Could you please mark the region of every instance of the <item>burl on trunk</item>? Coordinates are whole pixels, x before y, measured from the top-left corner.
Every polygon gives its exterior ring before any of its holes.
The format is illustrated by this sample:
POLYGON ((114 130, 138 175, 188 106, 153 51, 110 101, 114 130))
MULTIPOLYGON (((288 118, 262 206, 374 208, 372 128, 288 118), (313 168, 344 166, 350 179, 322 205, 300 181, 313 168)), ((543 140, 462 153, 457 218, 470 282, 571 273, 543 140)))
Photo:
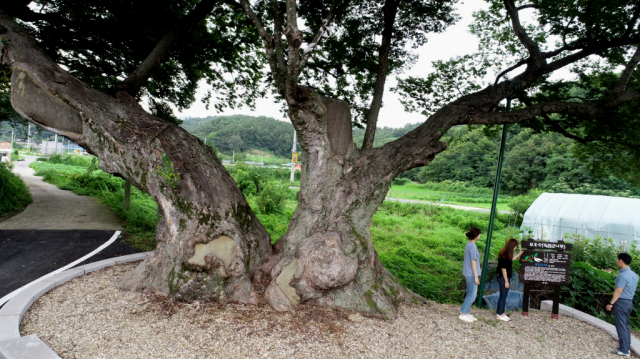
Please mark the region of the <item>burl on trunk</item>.
POLYGON ((350 107, 346 102, 312 94, 310 99, 290 107, 290 119, 299 130, 303 164, 298 204, 287 232, 276 244, 278 254, 271 272, 273 280, 266 291, 268 300, 274 308, 282 310, 300 302, 347 308, 368 313, 394 313, 398 303, 402 301, 421 302, 422 298, 403 287, 381 264, 371 241, 369 229, 373 214, 384 199, 394 175, 380 171, 368 152, 358 150, 352 139, 350 107))

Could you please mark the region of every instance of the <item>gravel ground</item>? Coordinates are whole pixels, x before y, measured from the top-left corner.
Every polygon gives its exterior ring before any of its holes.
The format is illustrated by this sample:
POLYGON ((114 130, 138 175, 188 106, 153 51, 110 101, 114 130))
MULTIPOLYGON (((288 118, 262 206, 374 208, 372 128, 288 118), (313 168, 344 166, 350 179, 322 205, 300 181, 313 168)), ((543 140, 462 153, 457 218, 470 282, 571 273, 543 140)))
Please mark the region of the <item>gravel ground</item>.
POLYGON ((549 313, 533 311, 528 319, 514 312, 511 322, 497 322, 492 312, 472 308, 472 313, 480 319, 473 324, 458 320, 458 306, 433 303, 419 306, 409 305, 402 307, 397 318, 393 320, 374 319, 343 311, 301 305, 296 312, 278 313, 266 307, 207 304, 173 304, 161 298, 138 293, 123 292, 114 287, 116 280, 134 268, 136 263, 112 267, 80 277, 52 290, 35 303, 25 315, 21 327, 22 335, 36 334, 63 358, 259 358, 332 358, 341 357, 376 358, 616 358, 609 352, 617 347, 617 342, 604 331, 574 319, 562 316, 557 320, 552 320, 549 313))

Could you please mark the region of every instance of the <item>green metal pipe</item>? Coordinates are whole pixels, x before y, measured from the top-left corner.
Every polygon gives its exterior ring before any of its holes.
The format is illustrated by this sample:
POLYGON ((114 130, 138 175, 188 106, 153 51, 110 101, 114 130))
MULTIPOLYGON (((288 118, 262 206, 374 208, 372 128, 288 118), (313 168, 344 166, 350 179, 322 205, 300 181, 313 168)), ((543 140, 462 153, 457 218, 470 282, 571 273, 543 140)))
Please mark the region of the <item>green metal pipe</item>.
MULTIPOLYGON (((480 282, 477 299, 477 307, 482 309, 483 302, 484 288, 486 277, 486 271, 490 254, 492 234, 494 222, 497 211, 497 202, 502 168, 507 134, 507 124, 503 125, 498 161, 496 177, 494 187, 492 203, 490 215, 489 226, 487 232, 487 238, 480 282)), ((509 112, 511 105, 511 98, 508 98, 506 111, 509 112)))

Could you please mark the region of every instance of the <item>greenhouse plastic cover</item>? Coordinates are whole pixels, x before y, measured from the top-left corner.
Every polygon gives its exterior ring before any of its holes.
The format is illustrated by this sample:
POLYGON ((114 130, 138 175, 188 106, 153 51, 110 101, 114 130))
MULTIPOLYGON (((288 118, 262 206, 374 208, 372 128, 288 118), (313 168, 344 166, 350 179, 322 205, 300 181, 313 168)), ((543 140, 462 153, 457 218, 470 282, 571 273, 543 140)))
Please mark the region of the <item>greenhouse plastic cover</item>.
POLYGON ((558 193, 543 193, 534 202, 525 213, 521 229, 527 231, 532 229, 534 238, 549 240, 553 242, 563 239, 565 233, 577 234, 587 238, 594 238, 598 236, 606 238, 612 238, 615 244, 629 244, 640 241, 640 199, 591 195, 568 194, 558 193))

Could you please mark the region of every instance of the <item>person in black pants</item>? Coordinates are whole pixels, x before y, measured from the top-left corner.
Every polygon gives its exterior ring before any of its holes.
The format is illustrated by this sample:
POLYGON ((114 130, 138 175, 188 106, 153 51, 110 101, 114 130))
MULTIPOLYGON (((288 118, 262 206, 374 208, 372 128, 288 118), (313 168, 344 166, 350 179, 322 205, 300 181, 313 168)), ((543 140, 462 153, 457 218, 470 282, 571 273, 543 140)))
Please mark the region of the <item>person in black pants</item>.
POLYGON ((613 296, 606 308, 609 312, 613 310, 615 325, 619 341, 619 348, 611 353, 621 356, 630 357, 630 347, 631 339, 629 317, 633 310, 633 300, 638 283, 639 276, 629 268, 632 258, 628 253, 619 253, 617 261, 617 265, 619 269, 619 273, 615 281, 615 288, 613 296))
POLYGON ((500 293, 497 305, 497 319, 504 321, 508 321, 511 319, 503 313, 505 312, 506 300, 508 295, 510 283, 509 282, 512 275, 512 262, 516 260, 521 256, 523 252, 522 250, 515 256, 514 252, 517 248, 519 244, 515 238, 510 238, 505 244, 505 245, 498 254, 498 261, 497 272, 498 278, 497 280, 499 285, 500 293))

